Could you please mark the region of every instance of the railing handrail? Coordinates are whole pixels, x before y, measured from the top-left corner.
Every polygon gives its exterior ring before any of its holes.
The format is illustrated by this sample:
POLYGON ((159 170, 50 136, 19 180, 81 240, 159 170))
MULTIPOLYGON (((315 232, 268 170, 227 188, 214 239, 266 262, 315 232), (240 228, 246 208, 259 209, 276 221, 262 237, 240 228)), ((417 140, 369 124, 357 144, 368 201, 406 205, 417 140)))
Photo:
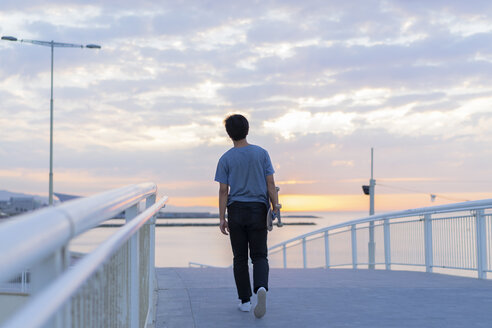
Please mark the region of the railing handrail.
POLYGON ((134 234, 162 208, 168 197, 167 196, 160 199, 154 204, 122 227, 114 234, 85 257, 70 270, 58 279, 44 291, 38 295, 5 324, 5 327, 16 327, 39 326, 48 320, 82 285, 101 265, 105 262, 134 234))
POLYGON ((421 215, 462 211, 483 209, 492 207, 492 199, 486 199, 484 200, 470 201, 458 203, 411 209, 389 212, 370 216, 345 222, 318 229, 295 237, 269 247, 268 251, 270 251, 296 241, 328 231, 345 227, 351 226, 356 224, 365 223, 387 219, 403 218, 412 216, 421 215))
POLYGON ((59 206, 44 209, 9 220, 0 226, 0 263, 2 263, 2 270, 0 270, 0 281, 6 281, 36 261, 47 256, 64 245, 71 239, 84 232, 97 226, 104 221, 113 217, 152 194, 158 192, 155 183, 143 183, 141 184, 127 186, 84 198, 73 200, 59 206))

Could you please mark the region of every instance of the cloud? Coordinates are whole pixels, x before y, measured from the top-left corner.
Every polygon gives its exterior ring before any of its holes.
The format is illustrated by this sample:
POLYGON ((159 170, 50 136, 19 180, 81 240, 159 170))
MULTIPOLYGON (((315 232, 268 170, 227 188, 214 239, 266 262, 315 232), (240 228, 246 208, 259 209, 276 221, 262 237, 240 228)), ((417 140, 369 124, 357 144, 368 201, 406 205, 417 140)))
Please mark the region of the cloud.
POLYGON ((354 167, 354 161, 352 160, 332 160, 331 165, 334 167, 354 167))
MULTIPOLYGON (((438 181, 399 181, 400 184, 419 183, 438 193, 448 188, 441 181, 457 176, 461 180, 478 181, 491 174, 488 164, 492 158, 489 144, 492 140, 490 111, 492 67, 492 48, 491 5, 487 2, 434 1, 430 2, 374 1, 339 2, 311 1, 234 2, 172 1, 98 1, 51 1, 42 5, 29 1, 2 1, 0 34, 27 38, 78 43, 100 43, 101 51, 56 48, 54 69, 55 147, 55 169, 64 174, 65 187, 87 192, 100 181, 108 187, 141 179, 154 180, 180 197, 208 197, 216 194, 216 184, 212 179, 218 157, 231 146, 221 123, 227 113, 240 112, 249 116, 251 129, 249 140, 268 149, 275 164, 277 180, 288 182, 281 187, 286 193, 360 193, 360 183, 341 183, 343 179, 366 179, 368 172, 368 149, 376 147, 378 176, 391 177, 435 177, 438 181), (79 180, 74 176, 79 169, 89 182, 78 189, 79 180)), ((0 138, 1 170, 15 172, 45 172, 48 158, 50 76, 50 51, 47 47, 1 41, 0 84, 0 138)), ((0 178, 6 188, 29 187, 29 183, 10 178, 0 178)), ((462 191, 483 191, 483 184, 453 184, 462 191)), ((34 188, 45 189, 42 181, 26 173, 34 188)))

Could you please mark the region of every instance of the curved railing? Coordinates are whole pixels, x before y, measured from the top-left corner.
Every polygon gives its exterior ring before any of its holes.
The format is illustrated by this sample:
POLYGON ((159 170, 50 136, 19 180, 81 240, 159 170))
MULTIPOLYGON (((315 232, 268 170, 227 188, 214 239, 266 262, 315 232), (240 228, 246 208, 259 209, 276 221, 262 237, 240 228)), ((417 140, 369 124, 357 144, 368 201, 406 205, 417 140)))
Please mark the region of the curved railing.
POLYGON ((26 268, 31 268, 31 295, 28 302, 6 321, 2 327, 39 327, 43 326, 56 327, 143 327, 152 322, 154 315, 154 300, 155 272, 154 267, 155 215, 165 204, 167 196, 156 201, 157 186, 151 182, 116 189, 93 196, 67 202, 62 205, 41 210, 12 219, 0 225, 0 283, 7 281, 26 268), (68 248, 69 242, 74 238, 122 212, 125 212, 126 223, 94 250, 72 265, 68 248))
POLYGON ((434 268, 476 271, 479 278, 486 278, 488 272, 492 272, 492 213, 492 199, 474 201, 394 212, 371 216, 323 228, 288 240, 269 248, 269 261, 271 266, 287 268, 296 267, 305 268, 322 267, 326 268, 343 267, 357 268, 365 264, 370 268, 384 268, 389 269, 393 266, 408 266, 425 268, 427 272, 432 272, 434 268))

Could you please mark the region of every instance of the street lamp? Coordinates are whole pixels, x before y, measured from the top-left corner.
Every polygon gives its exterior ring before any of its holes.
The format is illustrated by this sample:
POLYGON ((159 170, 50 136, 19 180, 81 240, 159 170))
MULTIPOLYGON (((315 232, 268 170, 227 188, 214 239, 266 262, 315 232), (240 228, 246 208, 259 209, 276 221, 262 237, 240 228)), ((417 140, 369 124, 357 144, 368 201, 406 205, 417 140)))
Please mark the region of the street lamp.
POLYGON ((52 205, 53 203, 53 73, 54 51, 54 47, 75 48, 82 48, 97 49, 101 49, 101 46, 94 44, 87 44, 86 46, 77 44, 63 43, 56 42, 52 41, 43 41, 23 39, 19 40, 15 37, 9 36, 2 36, 0 39, 8 41, 16 41, 30 43, 37 45, 46 46, 51 47, 51 87, 50 110, 50 161, 49 184, 49 204, 52 205))
MULTIPOLYGON (((373 177, 373 148, 371 148, 371 177, 369 181, 370 185, 363 185, 362 187, 364 194, 370 196, 370 204, 369 215, 374 215, 374 198, 376 181, 373 177)), ((375 269, 375 251, 374 228, 374 221, 369 222, 369 232, 368 255, 369 262, 368 269, 375 269)))

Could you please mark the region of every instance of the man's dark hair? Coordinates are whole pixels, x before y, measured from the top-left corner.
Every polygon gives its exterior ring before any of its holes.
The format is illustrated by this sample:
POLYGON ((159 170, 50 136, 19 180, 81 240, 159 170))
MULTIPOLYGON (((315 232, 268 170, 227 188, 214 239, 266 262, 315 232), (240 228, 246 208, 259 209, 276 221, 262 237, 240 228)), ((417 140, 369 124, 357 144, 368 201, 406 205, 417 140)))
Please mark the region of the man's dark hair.
POLYGON ((243 139, 248 135, 249 129, 249 124, 247 119, 242 115, 238 114, 234 114, 227 117, 224 122, 226 130, 228 134, 231 139, 237 141, 243 139))

